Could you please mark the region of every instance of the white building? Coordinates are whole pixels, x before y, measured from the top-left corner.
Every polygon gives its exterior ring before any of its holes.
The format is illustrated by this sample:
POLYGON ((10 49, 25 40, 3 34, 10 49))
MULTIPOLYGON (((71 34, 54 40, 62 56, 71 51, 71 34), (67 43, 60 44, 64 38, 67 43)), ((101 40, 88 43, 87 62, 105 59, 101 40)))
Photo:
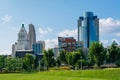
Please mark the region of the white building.
POLYGON ((29 50, 28 44, 29 45, 27 31, 25 29, 24 24, 22 24, 22 27, 18 34, 17 49, 18 50, 29 50))
POLYGON ((29 50, 29 43, 27 31, 26 31, 23 23, 22 26, 18 34, 18 39, 16 43, 12 45, 12 57, 16 57, 15 56, 16 51, 23 50, 29 50))

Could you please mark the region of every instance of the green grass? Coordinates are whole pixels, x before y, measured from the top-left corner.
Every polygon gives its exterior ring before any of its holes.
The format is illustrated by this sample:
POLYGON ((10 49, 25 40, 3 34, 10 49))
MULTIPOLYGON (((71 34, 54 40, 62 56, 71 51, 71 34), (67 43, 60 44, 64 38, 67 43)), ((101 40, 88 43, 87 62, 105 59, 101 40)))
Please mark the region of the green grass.
POLYGON ((120 69, 118 68, 116 69, 111 69, 95 70, 81 70, 83 71, 79 70, 75 71, 69 71, 63 70, 59 71, 61 70, 57 71, 47 71, 43 72, 29 73, 15 73, 17 74, 13 73, 5 74, 0 74, 0 80, 120 80, 120 69))

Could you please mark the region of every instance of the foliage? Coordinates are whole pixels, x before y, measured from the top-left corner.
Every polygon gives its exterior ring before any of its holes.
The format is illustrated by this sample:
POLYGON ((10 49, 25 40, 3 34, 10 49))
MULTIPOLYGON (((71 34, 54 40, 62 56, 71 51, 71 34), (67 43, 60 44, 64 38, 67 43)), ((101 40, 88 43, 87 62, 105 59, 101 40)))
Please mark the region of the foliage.
POLYGON ((12 72, 15 71, 21 71, 22 69, 22 60, 20 58, 16 58, 8 57, 6 59, 6 66, 5 67, 6 71, 12 72))
POLYGON ((40 61, 39 68, 40 71, 43 71, 44 69, 44 67, 45 63, 43 57, 40 61))
POLYGON ((117 54, 119 54, 118 51, 119 49, 116 45, 112 44, 108 50, 109 55, 108 56, 108 62, 115 62, 118 58, 119 60, 120 55, 117 54))
POLYGON ((59 58, 62 64, 66 64, 67 63, 66 58, 66 52, 67 51, 63 50, 61 52, 60 50, 59 58))
POLYGON ((35 59, 32 54, 26 54, 24 59, 23 60, 23 69, 27 71, 32 71, 34 68, 34 61, 35 59))
POLYGON ((73 67, 73 68, 78 67, 79 68, 84 65, 85 61, 85 57, 82 52, 81 50, 77 50, 77 51, 67 53, 66 56, 67 64, 73 67))
POLYGON ((5 56, 0 55, 0 70, 2 70, 5 66, 5 56))
POLYGON ((56 59, 56 65, 58 68, 61 64, 60 58, 58 56, 56 59))
POLYGON ((104 60, 105 60, 105 56, 106 54, 104 48, 102 44, 98 42, 93 42, 90 47, 89 50, 89 58, 92 64, 94 64, 94 63, 99 66, 102 64, 103 64, 104 60))
POLYGON ((120 68, 120 59, 119 59, 115 62, 118 68, 119 66, 120 68))
POLYGON ((53 67, 55 65, 54 54, 52 50, 53 49, 48 49, 48 51, 44 50, 43 52, 44 54, 43 58, 46 66, 48 70, 49 67, 53 67))

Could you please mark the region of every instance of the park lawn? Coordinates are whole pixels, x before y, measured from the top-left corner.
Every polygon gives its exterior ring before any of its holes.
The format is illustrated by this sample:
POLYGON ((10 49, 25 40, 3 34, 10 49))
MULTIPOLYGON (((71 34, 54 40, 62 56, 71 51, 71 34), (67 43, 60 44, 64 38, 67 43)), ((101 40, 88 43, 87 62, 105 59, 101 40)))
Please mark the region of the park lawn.
POLYGON ((12 73, 4 74, 0 74, 0 80, 120 80, 120 69, 118 68, 114 69, 110 69, 94 70, 78 70, 74 71, 66 70, 50 71, 39 72, 33 73, 12 73))

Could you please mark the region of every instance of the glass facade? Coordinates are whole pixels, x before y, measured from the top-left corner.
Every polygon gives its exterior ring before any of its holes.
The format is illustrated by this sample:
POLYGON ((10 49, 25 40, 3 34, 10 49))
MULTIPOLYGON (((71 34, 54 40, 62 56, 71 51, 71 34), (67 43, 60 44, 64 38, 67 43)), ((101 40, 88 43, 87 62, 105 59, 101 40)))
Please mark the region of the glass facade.
POLYGON ((83 41, 83 44, 84 48, 89 48, 90 44, 93 42, 99 41, 99 20, 96 15, 95 17, 92 12, 87 12, 83 14, 83 17, 79 17, 78 22, 78 41, 83 41))
POLYGON ((45 48, 45 42, 44 41, 40 41, 36 43, 35 42, 32 46, 32 50, 33 48, 34 53, 38 55, 38 54, 42 54, 42 53, 45 48))

